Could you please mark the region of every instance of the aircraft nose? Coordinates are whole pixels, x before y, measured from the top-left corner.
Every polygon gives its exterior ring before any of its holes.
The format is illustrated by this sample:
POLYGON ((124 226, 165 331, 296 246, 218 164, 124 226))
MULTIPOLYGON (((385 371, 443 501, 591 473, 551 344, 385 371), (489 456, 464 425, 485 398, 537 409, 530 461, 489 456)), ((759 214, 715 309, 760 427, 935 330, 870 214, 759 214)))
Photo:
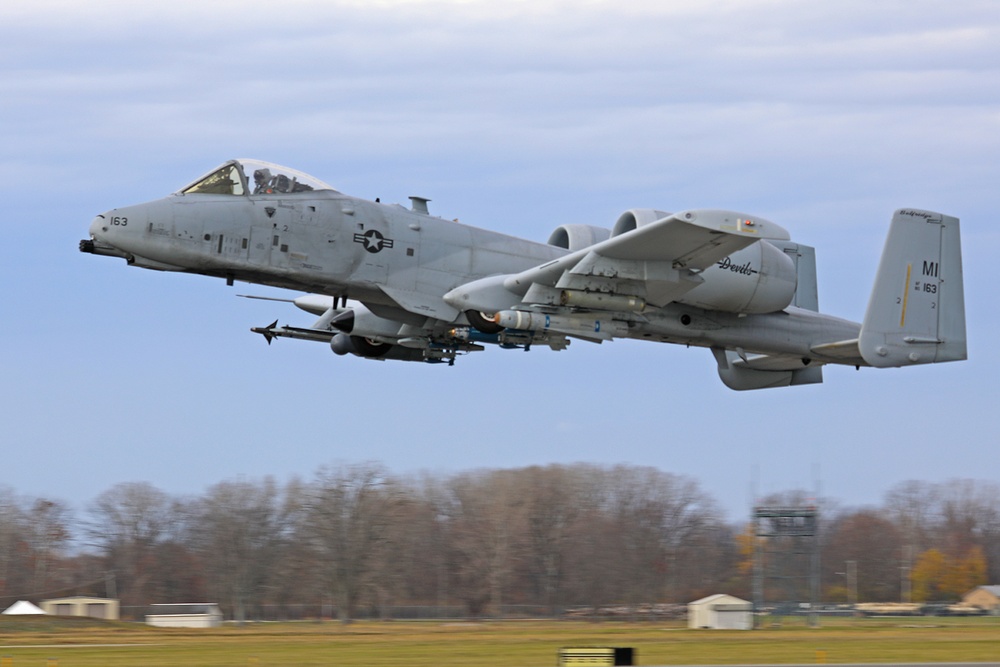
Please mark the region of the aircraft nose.
POLYGON ((96 238, 108 231, 107 222, 107 214, 100 214, 95 217, 92 222, 89 229, 89 233, 92 238, 96 238))
POLYGON ((85 253, 118 257, 128 257, 127 253, 117 247, 117 242, 109 232, 112 222, 111 211, 94 217, 89 228, 89 238, 80 241, 79 250, 85 253))

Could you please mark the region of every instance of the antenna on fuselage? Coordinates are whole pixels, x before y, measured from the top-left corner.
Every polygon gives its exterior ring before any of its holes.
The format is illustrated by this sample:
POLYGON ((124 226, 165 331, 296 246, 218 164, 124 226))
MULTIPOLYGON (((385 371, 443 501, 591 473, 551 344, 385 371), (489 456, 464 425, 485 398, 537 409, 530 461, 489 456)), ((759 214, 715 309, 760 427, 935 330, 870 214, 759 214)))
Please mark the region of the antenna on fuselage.
POLYGON ((425 215, 429 215, 429 210, 427 205, 430 199, 417 196, 410 196, 411 204, 411 210, 425 215))

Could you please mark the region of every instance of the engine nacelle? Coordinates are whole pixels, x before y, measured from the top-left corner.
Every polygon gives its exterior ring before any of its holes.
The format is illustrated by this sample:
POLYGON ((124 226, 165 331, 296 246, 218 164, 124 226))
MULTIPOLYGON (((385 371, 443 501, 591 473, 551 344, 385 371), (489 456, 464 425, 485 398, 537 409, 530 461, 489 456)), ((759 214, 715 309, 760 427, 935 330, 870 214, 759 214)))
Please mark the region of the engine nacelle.
POLYGON ((793 259, 767 241, 759 241, 725 258, 700 274, 704 282, 679 298, 678 302, 706 309, 742 314, 759 314, 779 311, 791 304, 797 285, 797 274, 793 259))
POLYGON ((547 244, 566 249, 572 252, 590 246, 608 239, 611 235, 611 231, 605 228, 587 225, 569 224, 557 227, 550 236, 547 244))
POLYGON ((611 232, 611 236, 615 237, 672 215, 670 213, 653 209, 631 209, 620 215, 611 232))

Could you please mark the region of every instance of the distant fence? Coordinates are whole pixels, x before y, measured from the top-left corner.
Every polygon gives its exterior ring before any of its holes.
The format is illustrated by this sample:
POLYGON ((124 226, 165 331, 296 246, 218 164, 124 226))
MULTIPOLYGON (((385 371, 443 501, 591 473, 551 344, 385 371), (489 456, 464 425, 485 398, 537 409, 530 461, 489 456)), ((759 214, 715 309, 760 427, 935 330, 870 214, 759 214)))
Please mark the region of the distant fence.
MULTIPOLYGON (((545 605, 502 605, 499 614, 488 613, 473 615, 462 605, 398 605, 379 608, 364 607, 354 610, 351 620, 420 620, 469 621, 493 619, 515 620, 520 619, 615 620, 635 622, 686 620, 687 604, 656 603, 652 604, 560 607, 553 608, 545 605)), ((981 615, 989 613, 978 609, 944 603, 917 605, 884 604, 834 605, 819 605, 814 610, 805 605, 770 605, 757 612, 769 616, 803 616, 814 613, 821 617, 844 616, 936 616, 981 615)), ((252 622, 289 621, 329 621, 339 618, 335 605, 315 603, 263 604, 246 609, 246 620, 252 622)), ((147 606, 121 606, 121 620, 143 621, 151 609, 147 606)), ((232 610, 224 608, 227 620, 233 620, 232 610)))
MULTIPOLYGON (((351 616, 351 620, 436 620, 467 621, 493 619, 515 620, 520 619, 614 619, 630 621, 640 621, 682 619, 686 617, 686 604, 638 604, 628 605, 554 607, 543 605, 503 605, 498 613, 472 614, 464 605, 398 605, 379 608, 364 607, 356 609, 351 616)), ((327 604, 290 603, 286 604, 269 604, 250 607, 246 611, 246 621, 314 621, 335 620, 339 617, 337 607, 327 604)), ((121 620, 142 621, 149 612, 149 606, 121 606, 121 620)), ((232 620, 232 610, 224 608, 227 620, 232 620)))
MULTIPOLYGON (((464 605, 405 605, 401 606, 388 606, 380 609, 363 607, 355 610, 350 617, 354 620, 477 620, 497 617, 492 614, 472 615, 464 605)), ((311 621, 334 620, 338 619, 338 610, 334 605, 314 603, 310 604, 291 603, 287 604, 269 604, 250 607, 246 611, 246 621, 311 621)), ((563 617, 566 611, 541 605, 503 605, 499 617, 510 619, 543 618, 549 619, 563 617)), ((121 619, 142 621, 149 610, 149 606, 122 606, 121 619)), ((232 620, 232 611, 226 608, 226 618, 232 620)))

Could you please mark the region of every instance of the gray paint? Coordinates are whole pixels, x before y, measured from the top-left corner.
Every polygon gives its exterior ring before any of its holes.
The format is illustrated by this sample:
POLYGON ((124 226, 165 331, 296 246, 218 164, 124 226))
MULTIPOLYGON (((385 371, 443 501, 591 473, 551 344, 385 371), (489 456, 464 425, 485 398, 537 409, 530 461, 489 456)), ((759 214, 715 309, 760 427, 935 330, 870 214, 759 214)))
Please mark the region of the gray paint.
MULTIPOLYGON (((596 342, 622 337, 711 348, 722 380, 735 390, 822 382, 822 364, 899 366, 965 359, 965 321, 958 219, 912 208, 896 211, 863 325, 818 313, 815 249, 793 242, 785 229, 759 217, 728 211, 694 209, 671 214, 649 209, 628 210, 611 230, 580 225, 559 227, 549 240, 557 245, 543 244, 431 216, 425 198, 416 197, 412 209, 353 198, 295 170, 256 161, 231 161, 180 192, 149 203, 115 209, 96 217, 80 250, 122 258, 143 268, 203 274, 334 297, 312 327, 268 326, 253 330, 266 336, 330 342, 335 352, 380 358, 453 363, 457 356, 495 343, 505 347, 565 349, 571 338, 596 342), (481 313, 523 328, 505 329, 482 318, 481 313), (266 189, 252 175, 265 172, 271 178, 266 189), (364 307, 346 308, 346 299, 359 301, 364 307), (351 309, 356 317, 336 317, 351 309)), ((316 298, 302 300, 315 315, 316 298)))

